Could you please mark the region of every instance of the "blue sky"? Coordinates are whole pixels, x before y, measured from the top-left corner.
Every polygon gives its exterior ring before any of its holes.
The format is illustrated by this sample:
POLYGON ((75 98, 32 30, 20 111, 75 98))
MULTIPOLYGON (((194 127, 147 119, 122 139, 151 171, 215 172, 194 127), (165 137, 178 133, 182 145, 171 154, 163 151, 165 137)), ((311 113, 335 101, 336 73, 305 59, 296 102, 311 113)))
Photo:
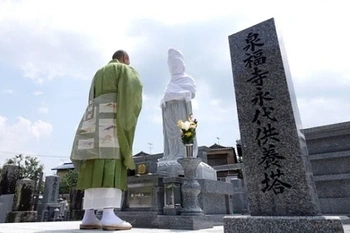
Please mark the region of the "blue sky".
POLYGON ((220 137, 220 145, 234 146, 239 134, 229 52, 228 36, 262 21, 274 17, 282 33, 293 80, 302 122, 304 128, 349 121, 350 113, 348 106, 350 83, 349 48, 346 42, 350 35, 347 25, 350 20, 345 1, 330 2, 326 1, 251 1, 244 3, 237 1, 206 2, 200 1, 127 1, 123 3, 114 1, 58 1, 35 0, 27 1, 0 1, 0 163, 18 153, 37 155, 45 165, 46 174, 52 174, 51 168, 69 160, 70 152, 75 131, 86 105, 90 83, 95 71, 108 62, 114 51, 124 49, 128 51, 132 66, 139 71, 144 87, 144 102, 138 125, 134 146, 134 153, 141 151, 150 152, 149 143, 153 144, 152 153, 163 152, 160 100, 170 77, 167 68, 167 48, 173 47, 182 51, 186 61, 187 73, 195 78, 197 85, 197 94, 193 103, 195 115, 199 122, 198 141, 200 145, 213 145, 220 137))

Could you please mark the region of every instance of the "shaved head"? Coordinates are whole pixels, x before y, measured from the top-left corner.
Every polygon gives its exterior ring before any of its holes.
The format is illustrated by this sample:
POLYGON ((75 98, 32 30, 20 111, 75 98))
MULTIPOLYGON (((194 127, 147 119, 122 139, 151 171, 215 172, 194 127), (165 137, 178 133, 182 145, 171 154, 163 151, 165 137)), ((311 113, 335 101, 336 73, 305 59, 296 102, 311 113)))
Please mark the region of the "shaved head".
POLYGON ((117 51, 113 54, 112 59, 117 59, 119 62, 129 65, 130 63, 129 57, 126 51, 122 50, 119 50, 117 51))

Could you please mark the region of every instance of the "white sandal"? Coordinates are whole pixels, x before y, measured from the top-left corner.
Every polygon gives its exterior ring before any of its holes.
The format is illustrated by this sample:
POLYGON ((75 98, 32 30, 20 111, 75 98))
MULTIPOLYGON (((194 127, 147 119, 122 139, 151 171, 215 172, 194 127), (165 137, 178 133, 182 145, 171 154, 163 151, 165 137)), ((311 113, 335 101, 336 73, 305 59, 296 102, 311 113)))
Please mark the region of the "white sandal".
POLYGON ((102 225, 102 229, 104 230, 108 230, 112 231, 117 230, 129 230, 133 227, 132 226, 129 222, 123 221, 121 223, 113 225, 102 225))
POLYGON ((91 230, 96 229, 100 229, 103 227, 99 224, 80 224, 80 230, 91 230))

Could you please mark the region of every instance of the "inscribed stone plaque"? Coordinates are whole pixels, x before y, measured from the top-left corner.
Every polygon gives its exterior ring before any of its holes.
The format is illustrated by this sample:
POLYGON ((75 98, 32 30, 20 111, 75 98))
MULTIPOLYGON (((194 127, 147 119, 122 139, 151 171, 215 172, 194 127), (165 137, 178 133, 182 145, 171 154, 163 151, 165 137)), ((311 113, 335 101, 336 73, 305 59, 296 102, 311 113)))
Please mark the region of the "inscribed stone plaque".
POLYGON ((250 211, 252 216, 306 216, 319 215, 320 211, 318 199, 315 189, 304 136, 302 132, 298 110, 288 66, 284 51, 280 46, 281 42, 278 38, 274 19, 270 19, 261 23, 229 36, 230 49, 235 91, 245 170, 244 177, 247 187, 250 211))

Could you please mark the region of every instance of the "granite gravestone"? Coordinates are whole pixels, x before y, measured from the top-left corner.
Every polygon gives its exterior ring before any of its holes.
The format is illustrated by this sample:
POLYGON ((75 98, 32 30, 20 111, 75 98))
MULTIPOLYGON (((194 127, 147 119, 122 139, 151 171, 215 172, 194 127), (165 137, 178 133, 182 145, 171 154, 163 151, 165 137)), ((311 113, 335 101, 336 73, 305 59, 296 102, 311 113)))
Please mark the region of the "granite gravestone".
POLYGON ((15 165, 10 164, 12 165, 4 165, 2 171, 0 185, 0 223, 5 223, 8 212, 11 212, 13 200, 16 189, 16 183, 19 178, 20 174, 20 167, 15 165))
POLYGON ((4 165, 2 171, 0 185, 0 195, 14 194, 15 192, 16 187, 16 183, 19 178, 20 174, 20 167, 15 165, 9 164, 8 165, 4 165))
POLYGON ((79 190, 74 187, 71 191, 70 194, 70 219, 78 221, 82 219, 84 214, 83 205, 84 190, 79 190))
POLYGON ((321 229, 330 229, 322 232, 343 232, 340 219, 327 219, 320 216, 320 207, 314 183, 305 140, 302 130, 295 96, 288 66, 284 51, 281 47, 273 18, 230 36, 229 40, 233 75, 244 163, 244 177, 247 189, 251 217, 225 217, 225 232, 290 232, 297 229, 301 232, 317 232, 321 229), (309 228, 304 227, 306 217, 299 216, 313 216, 306 219, 310 226, 309 228), (275 220, 276 228, 272 231, 270 222, 275 220), (275 217, 271 216, 291 216, 289 217, 275 217))
POLYGON ((16 188, 16 194, 15 192, 12 208, 12 210, 7 216, 6 222, 10 223, 21 222, 34 222, 36 221, 37 213, 36 211, 32 211, 33 207, 33 201, 32 197, 34 190, 34 183, 36 182, 27 178, 23 178, 25 179, 19 180, 17 181, 16 188))
POLYGON ((45 180, 45 184, 43 198, 41 205, 38 208, 38 221, 48 221, 52 218, 54 209, 59 208, 60 208, 60 204, 58 202, 59 193, 59 189, 60 177, 58 176, 46 176, 45 180))
POLYGON ((60 180, 59 176, 47 176, 45 180, 45 184, 44 195, 42 203, 56 203, 58 202, 59 190, 59 184, 60 180))

